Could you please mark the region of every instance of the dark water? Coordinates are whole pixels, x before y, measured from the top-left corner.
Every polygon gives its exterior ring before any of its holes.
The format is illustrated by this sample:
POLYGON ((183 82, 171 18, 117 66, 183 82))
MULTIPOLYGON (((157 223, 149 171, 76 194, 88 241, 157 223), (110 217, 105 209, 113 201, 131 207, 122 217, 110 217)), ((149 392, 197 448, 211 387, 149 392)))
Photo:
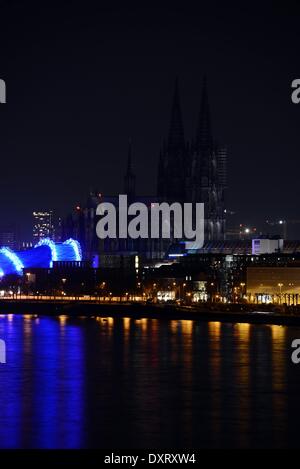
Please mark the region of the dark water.
POLYGON ((299 428, 300 422, 300 367, 291 363, 291 341, 300 336, 300 328, 240 324, 222 324, 215 322, 113 319, 70 319, 63 316, 57 318, 9 315, 0 317, 0 338, 7 342, 7 364, 0 364, 0 448, 73 448, 90 447, 109 448, 244 447, 275 447, 300 446, 299 428))

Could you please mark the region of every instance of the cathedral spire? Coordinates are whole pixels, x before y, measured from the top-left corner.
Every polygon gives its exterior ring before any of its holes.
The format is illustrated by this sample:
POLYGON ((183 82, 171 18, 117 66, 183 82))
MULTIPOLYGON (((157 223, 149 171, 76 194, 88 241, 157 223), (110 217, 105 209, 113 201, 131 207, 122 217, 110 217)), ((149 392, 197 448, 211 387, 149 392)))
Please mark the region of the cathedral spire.
POLYGON ((128 146, 127 167, 127 170, 126 175, 130 175, 132 172, 132 143, 131 139, 129 139, 128 146))
POLYGON ((197 130, 196 137, 196 145, 198 149, 205 148, 210 148, 212 145, 211 122, 207 88, 207 80, 205 74, 203 81, 201 101, 197 130))
POLYGON ((136 178, 132 170, 132 143, 130 138, 128 146, 127 162, 127 166, 125 175, 124 180, 124 193, 128 195, 128 197, 132 197, 131 198, 135 196, 135 190, 136 178))
POLYGON ((176 77, 175 84, 175 88, 173 98, 171 114, 170 129, 169 127, 168 146, 170 150, 175 148, 180 149, 184 148, 185 144, 184 137, 184 131, 182 117, 181 107, 180 102, 178 81, 178 77, 176 77))
POLYGON ((167 141, 163 146, 162 152, 159 159, 158 170, 158 181, 157 185, 158 189, 158 195, 166 200, 183 201, 185 196, 186 182, 186 156, 186 145, 184 137, 184 133, 181 108, 179 95, 178 78, 176 78, 175 87, 172 104, 169 132, 167 141))
POLYGON ((165 181, 164 180, 165 175, 164 172, 164 160, 162 151, 160 151, 159 156, 158 166, 157 183, 157 195, 160 196, 164 193, 164 185, 165 181))

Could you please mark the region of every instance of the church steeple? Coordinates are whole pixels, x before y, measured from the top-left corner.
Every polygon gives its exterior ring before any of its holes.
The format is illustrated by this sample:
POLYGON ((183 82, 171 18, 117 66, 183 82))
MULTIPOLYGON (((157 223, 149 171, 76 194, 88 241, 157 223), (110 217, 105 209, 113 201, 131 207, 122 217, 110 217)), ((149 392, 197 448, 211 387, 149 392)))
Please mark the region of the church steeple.
POLYGON ((157 194, 158 196, 162 196, 164 192, 165 176, 164 160, 162 151, 160 151, 159 156, 158 166, 157 181, 157 194))
POLYGON ((179 93, 178 79, 176 76, 175 84, 175 88, 173 98, 170 124, 168 140, 168 147, 169 151, 173 149, 181 149, 181 150, 185 147, 184 132, 182 117, 181 107, 179 93))
POLYGON ((130 175, 132 172, 132 144, 131 140, 129 140, 128 147, 127 165, 127 170, 126 175, 130 175))
POLYGON ((207 82, 206 76, 204 76, 202 90, 200 109, 197 128, 196 137, 196 146, 198 150, 212 148, 212 144, 213 144, 212 140, 211 123, 209 103, 208 101, 207 82))
POLYGON ((185 194, 186 172, 186 143, 184 137, 184 132, 178 84, 178 78, 176 78, 171 110, 171 115, 169 131, 167 142, 163 146, 158 165, 158 181, 157 185, 158 189, 158 195, 166 200, 171 200, 180 201, 184 200, 185 194))
POLYGON ((126 172, 124 178, 124 193, 128 195, 129 199, 135 197, 136 182, 136 178, 135 175, 132 170, 132 143, 130 139, 129 141, 128 148, 127 163, 127 167, 126 172))

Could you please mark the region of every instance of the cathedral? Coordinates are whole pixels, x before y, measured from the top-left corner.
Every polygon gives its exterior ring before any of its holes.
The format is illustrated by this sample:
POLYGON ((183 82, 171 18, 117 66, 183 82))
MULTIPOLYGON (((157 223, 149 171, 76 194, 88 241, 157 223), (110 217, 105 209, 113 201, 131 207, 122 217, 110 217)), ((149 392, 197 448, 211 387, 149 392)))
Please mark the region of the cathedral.
POLYGON ((225 236, 225 211, 224 198, 227 181, 227 147, 216 142, 212 135, 211 122, 206 81, 204 78, 198 121, 194 140, 189 143, 185 138, 178 84, 178 79, 176 81, 171 113, 171 118, 168 138, 161 149, 158 166, 157 189, 157 196, 161 199, 166 201, 191 202, 195 203, 200 202, 204 203, 205 217, 205 240, 223 240, 225 236))
MULTIPOLYGON (((227 181, 227 152, 226 147, 216 142, 212 135, 211 123, 206 80, 204 79, 198 120, 195 136, 192 142, 188 142, 185 137, 180 101, 178 80, 176 80, 171 112, 168 139, 163 143, 158 160, 157 183, 156 195, 148 196, 140 196, 136 194, 136 177, 133 170, 131 141, 129 145, 124 180, 124 185, 120 193, 127 194, 129 203, 136 202, 142 202, 149 207, 155 202, 182 203, 204 203, 205 226, 204 241, 225 240, 225 213, 224 198, 227 181)), ((106 195, 99 191, 92 191, 84 205, 76 207, 75 211, 64 221, 65 236, 74 237, 79 240, 82 246, 85 259, 92 259, 100 256, 102 265, 113 258, 137 254, 145 260, 153 260, 162 259, 168 256, 172 249, 184 248, 184 240, 176 240, 171 236, 171 240, 161 239, 112 239, 98 240, 96 233, 96 226, 97 222, 96 211, 98 204, 105 201, 114 204, 117 208, 118 196, 114 195, 106 195)))

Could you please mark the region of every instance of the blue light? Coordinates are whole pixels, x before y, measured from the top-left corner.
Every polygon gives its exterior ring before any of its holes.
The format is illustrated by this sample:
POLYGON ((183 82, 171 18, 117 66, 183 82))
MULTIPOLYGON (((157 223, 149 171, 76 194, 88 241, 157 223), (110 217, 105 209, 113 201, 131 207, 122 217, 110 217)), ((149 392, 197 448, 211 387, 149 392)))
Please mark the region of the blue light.
POLYGON ((4 247, 0 249, 0 253, 10 260, 14 267, 17 273, 21 275, 23 271, 24 267, 24 266, 20 259, 11 249, 7 247, 4 247))
MULTIPOLYGON (((49 246, 43 245, 36 248, 18 252, 19 257, 26 268, 50 268, 52 263, 52 255, 49 246)), ((1 261, 0 264, 1 267, 1 261)))
POLYGON ((79 262, 80 261, 82 260, 82 253, 80 244, 78 241, 71 238, 67 240, 62 244, 69 245, 73 248, 73 249, 75 256, 75 260, 79 262))
POLYGON ((57 251, 55 243, 50 239, 48 238, 44 238, 46 239, 41 239, 37 245, 35 245, 35 248, 42 246, 47 246, 50 248, 51 252, 51 260, 50 267, 54 266, 53 265, 53 262, 58 260, 57 251))
POLYGON ((73 239, 69 239, 63 243, 56 243, 48 238, 43 239, 32 249, 21 251, 17 253, 6 247, 0 248, 0 279, 6 275, 15 274, 22 275, 23 269, 26 268, 53 268, 53 262, 61 261, 72 262, 76 261, 78 262, 82 260, 82 253, 80 243, 73 239))

